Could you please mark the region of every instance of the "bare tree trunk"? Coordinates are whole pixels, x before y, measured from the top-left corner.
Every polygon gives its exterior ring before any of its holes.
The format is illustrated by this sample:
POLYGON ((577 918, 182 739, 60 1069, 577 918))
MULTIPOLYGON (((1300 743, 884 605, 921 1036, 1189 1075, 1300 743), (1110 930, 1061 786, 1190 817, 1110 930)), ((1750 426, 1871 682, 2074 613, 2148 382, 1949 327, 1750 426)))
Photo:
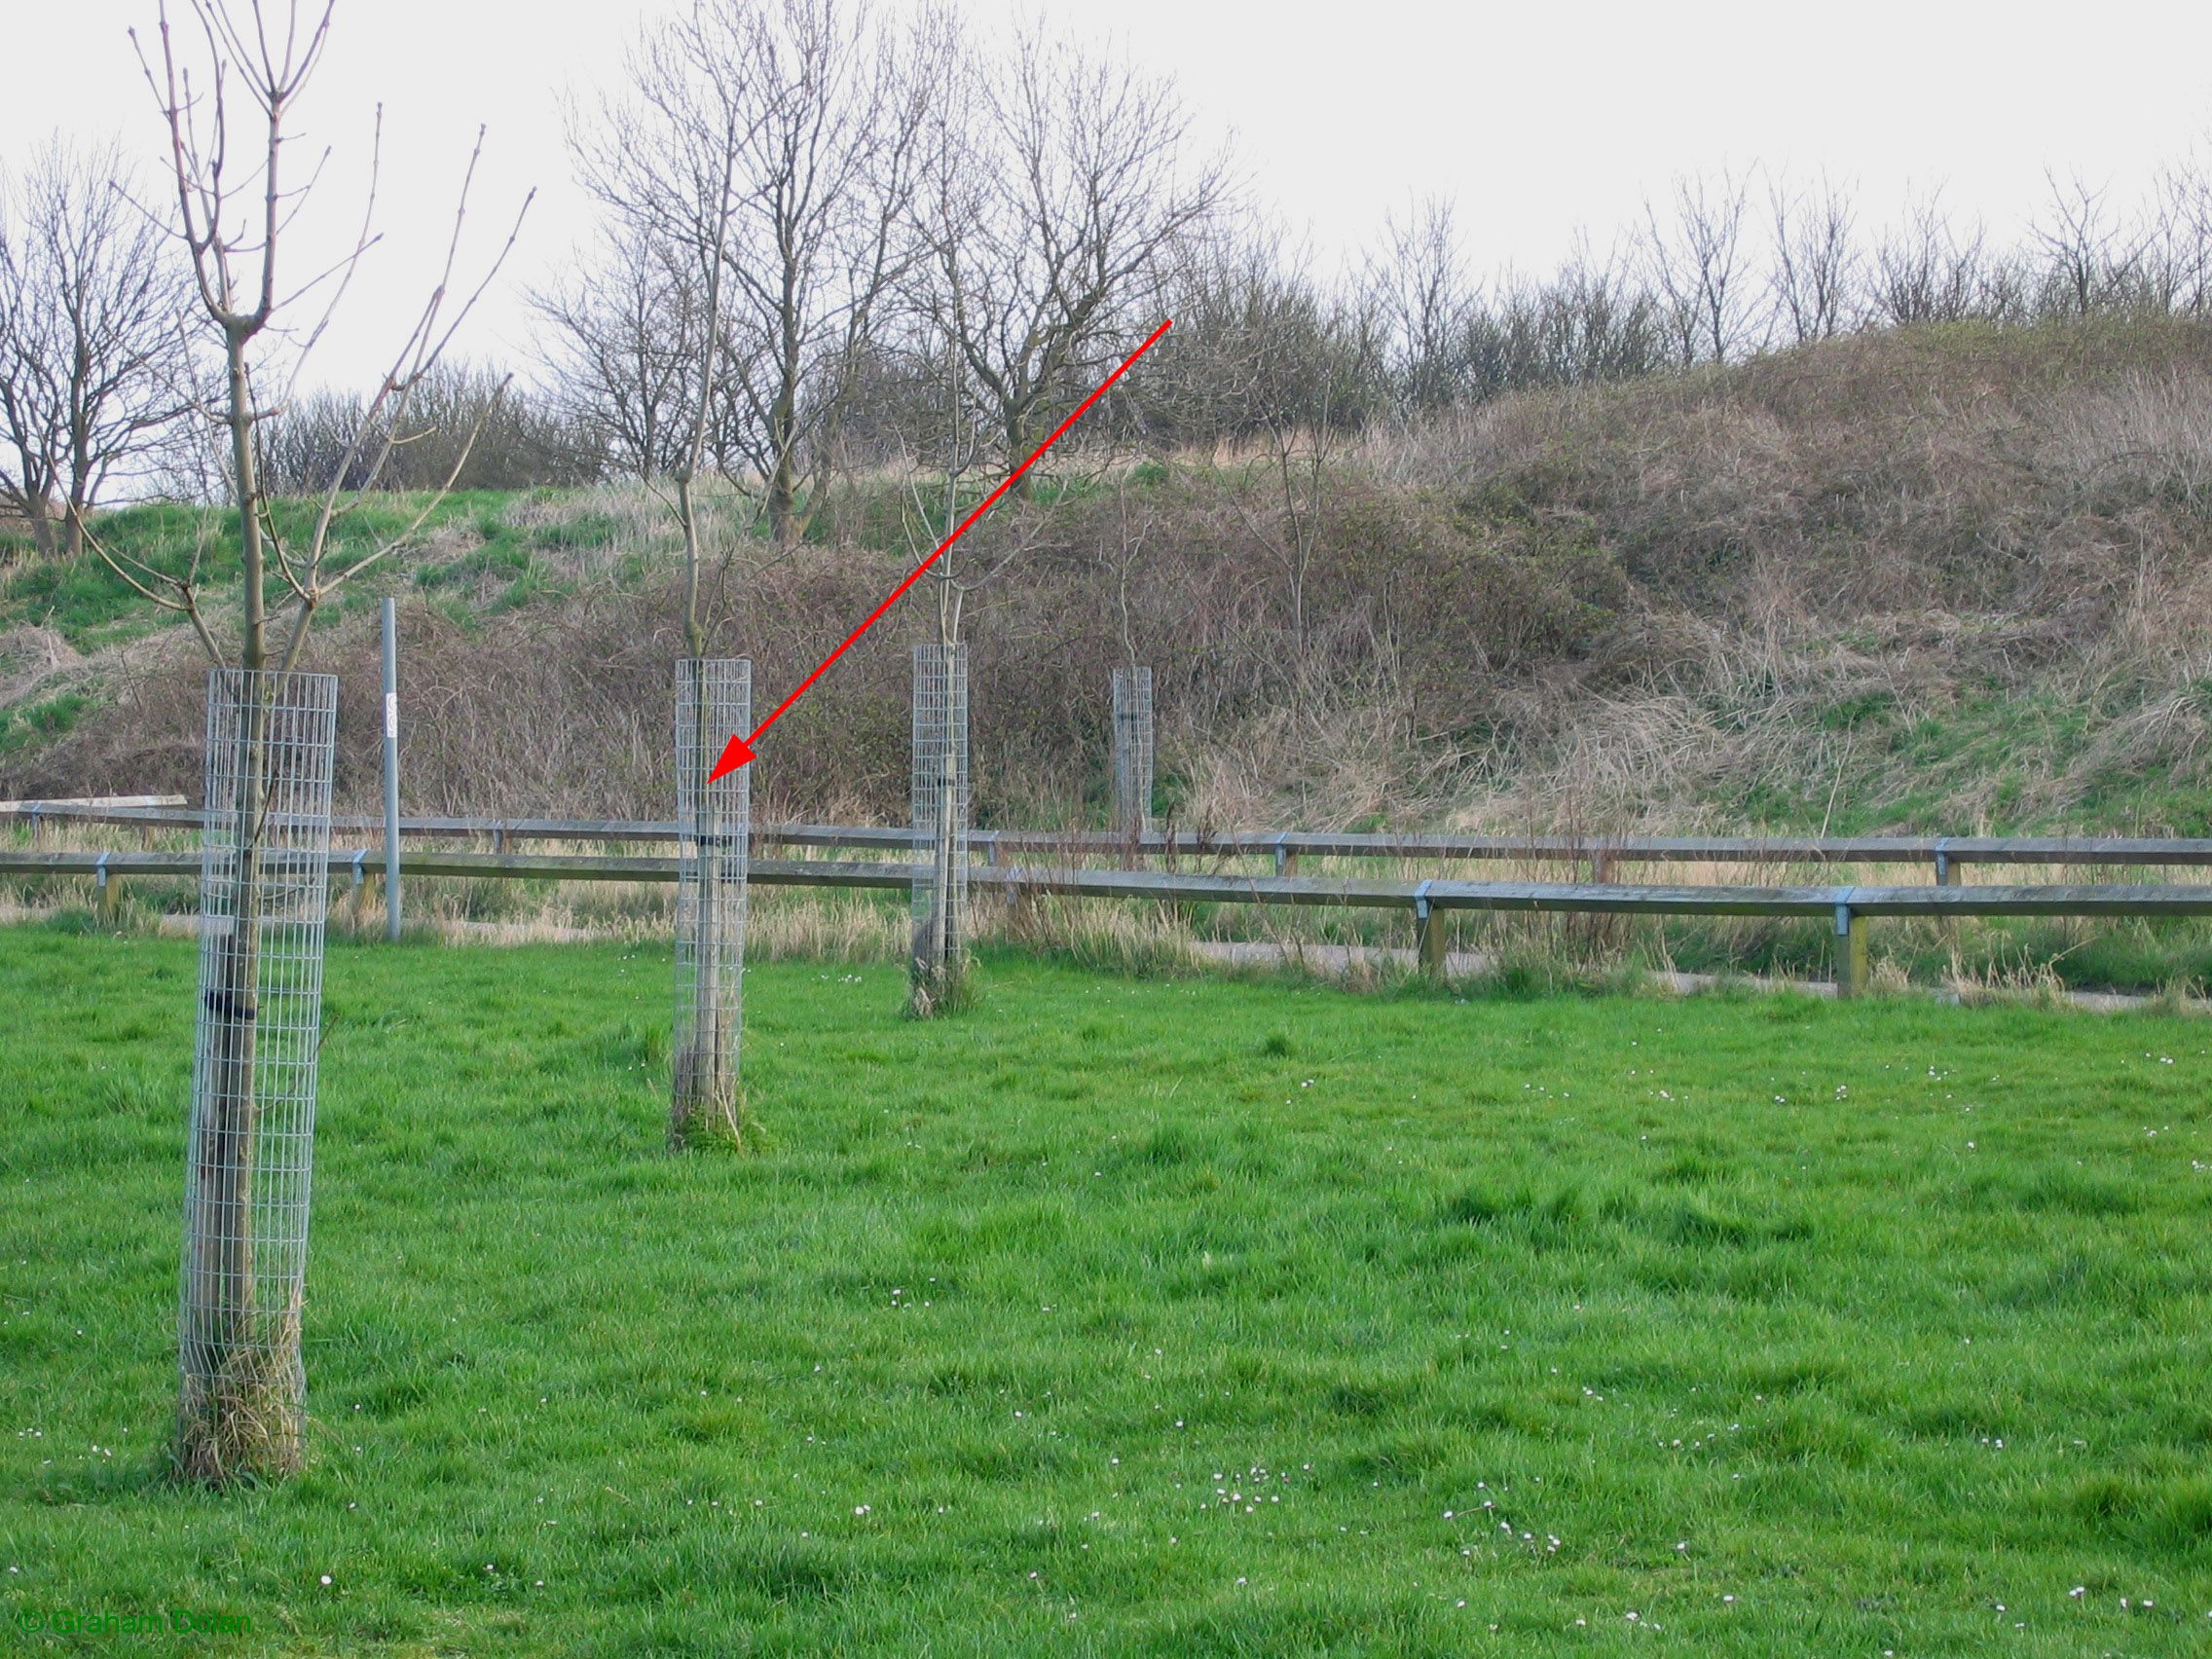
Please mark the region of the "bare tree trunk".
POLYGON ((176 1468, 187 1479, 209 1481, 279 1476, 298 1468, 303 1455, 305 1382, 301 1336, 317 1051, 336 683, 330 677, 218 671, 209 680, 208 826, 203 859, 203 927, 195 1078, 187 1161, 176 1468))
MULTIPOLYGON (((233 911, 213 984, 199 1014, 206 1033, 205 1109, 190 1158, 187 1212, 194 1222, 190 1235, 182 1390, 176 1462, 185 1478, 213 1481, 240 1473, 284 1473, 297 1464, 297 1435, 276 1430, 275 1447, 267 1444, 273 1410, 269 1378, 253 1376, 251 1333, 254 1264, 251 1220, 258 1104, 255 1090, 260 946, 260 830, 263 814, 266 715, 257 696, 239 733, 234 801, 233 911)), ((291 1361, 299 1363, 294 1326, 291 1361)))
POLYGON ((678 666, 678 732, 680 871, 677 934, 678 1002, 670 1127, 671 1147, 681 1149, 704 1137, 737 1141, 743 1133, 743 1108, 737 1066, 742 1012, 743 932, 749 832, 749 781, 743 770, 716 781, 709 778, 723 736, 750 723, 750 665, 746 661, 690 659, 678 666))
POLYGON ((957 639, 957 590, 948 582, 941 584, 939 640, 915 648, 913 801, 918 862, 914 890, 909 1012, 919 1018, 961 1008, 966 1001, 967 890, 965 866, 966 765, 965 665, 957 639))
POLYGON ((58 551, 53 518, 44 493, 35 489, 25 490, 23 498, 24 516, 29 526, 34 542, 41 556, 48 559, 55 557, 58 551))
MULTIPOLYGON (((256 1139, 255 1073, 259 1028, 261 860, 268 784, 268 709, 257 682, 266 658, 265 555, 259 519, 245 332, 227 329, 228 416, 235 484, 240 501, 244 621, 241 638, 240 714, 234 765, 231 932, 221 949, 215 980, 199 1014, 207 1055, 200 1143, 193 1148, 186 1213, 193 1218, 176 1464, 188 1478, 217 1480, 266 1461, 274 1474, 298 1465, 297 1432, 270 1447, 256 1447, 267 1422, 266 1400, 270 1379, 240 1374, 249 1368, 254 1271, 251 1213, 256 1139)), ((292 1320, 285 1366, 300 1370, 297 1322, 292 1320)))

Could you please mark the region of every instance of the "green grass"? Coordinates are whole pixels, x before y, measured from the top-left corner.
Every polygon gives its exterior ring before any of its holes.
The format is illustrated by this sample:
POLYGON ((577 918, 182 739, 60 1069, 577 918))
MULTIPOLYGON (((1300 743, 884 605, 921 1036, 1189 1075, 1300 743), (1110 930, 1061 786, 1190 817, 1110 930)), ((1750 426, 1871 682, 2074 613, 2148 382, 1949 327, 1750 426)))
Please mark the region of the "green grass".
POLYGON ((218 1496, 164 1483, 194 960, 188 943, 38 928, 0 933, 0 1569, 6 1611, 187 1609, 250 1616, 246 1653, 1622 1653, 1656 1641, 1697 1654, 2201 1653, 2212 1641, 2212 1161, 2203 1024, 1879 1003, 1356 997, 1265 982, 1112 979, 1013 959, 986 962, 983 1004, 957 1020, 904 1022, 896 970, 776 965, 750 976, 747 1084, 764 1131, 745 1155, 664 1154, 668 958, 608 948, 331 949, 309 1314, 313 1468, 285 1487, 218 1496))
POLYGON ((91 699, 83 692, 68 692, 0 712, 0 756, 48 742, 66 734, 91 705, 91 699))
MULTIPOLYGON (((92 549, 73 559, 44 560, 25 554, 11 566, 0 560, 0 628, 22 622, 53 627, 81 649, 180 623, 136 595, 92 549)), ((94 532, 118 556, 172 576, 188 573, 199 549, 203 590, 213 611, 227 616, 236 610, 238 514, 187 505, 157 503, 125 507, 97 515, 94 532)), ((422 497, 400 495, 368 499, 334 525, 329 545, 329 567, 339 570, 404 529, 420 508, 422 497)), ((446 525, 499 526, 516 493, 457 491, 438 504, 422 530, 425 537, 446 525)), ((303 539, 312 525, 317 503, 284 499, 272 507, 282 533, 303 539)), ((274 573, 268 581, 272 605, 287 596, 274 573)))

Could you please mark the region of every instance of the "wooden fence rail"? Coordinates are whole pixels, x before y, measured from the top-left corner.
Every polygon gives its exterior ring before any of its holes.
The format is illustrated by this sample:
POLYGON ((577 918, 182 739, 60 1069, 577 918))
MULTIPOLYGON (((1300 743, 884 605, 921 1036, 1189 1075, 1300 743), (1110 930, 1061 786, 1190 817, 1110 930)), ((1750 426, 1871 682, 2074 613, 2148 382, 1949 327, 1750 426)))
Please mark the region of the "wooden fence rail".
MULTIPOLYGON (((1049 852, 1162 857, 1272 857, 1278 875, 1292 874, 1301 856, 1405 860, 1557 862, 1589 866, 1593 883, 1605 886, 1616 866, 1637 863, 1796 865, 1926 865, 1937 885, 1952 885, 1969 865, 2212 867, 2212 838, 1875 836, 1862 837, 1616 837, 1446 835, 1300 831, 1157 831, 1138 836, 1088 830, 977 830, 970 837, 988 865, 1004 863, 1009 855, 1049 852)), ((511 841, 656 842, 676 839, 674 822, 418 816, 399 821, 403 838, 489 837, 499 852, 511 841)), ((0 803, 0 821, 92 823, 197 830, 203 817, 193 809, 63 803, 0 803)), ((756 845, 904 852, 912 843, 905 828, 793 824, 756 826, 756 845)), ((342 815, 333 820, 334 832, 382 834, 382 819, 342 815)))
MULTIPOLYGON (((1415 919, 1419 959, 1431 974, 1444 971, 1445 932, 1435 918, 1450 911, 1593 913, 1652 916, 1743 915, 1825 918, 1833 925, 1837 994, 1856 995, 1866 983, 1865 924, 1869 918, 1899 916, 2132 916, 2161 918, 2212 916, 2212 885, 1927 886, 1874 887, 1636 886, 1607 883, 1493 883, 1321 876, 1245 876, 1212 873, 998 866, 973 871, 974 886, 1012 895, 1050 895, 1169 903, 1356 907, 1408 911, 1415 919)), ((424 850, 402 853, 400 870, 411 875, 558 881, 674 882, 679 861, 665 856, 527 855, 424 850)), ((93 877, 102 914, 113 915, 127 878, 198 876, 201 858, 184 852, 0 852, 0 876, 93 877)), ((749 879, 761 885, 908 889, 913 873, 909 864, 809 860, 757 860, 749 879)), ((329 862, 331 880, 363 889, 381 874, 377 854, 366 848, 333 850, 329 862)))

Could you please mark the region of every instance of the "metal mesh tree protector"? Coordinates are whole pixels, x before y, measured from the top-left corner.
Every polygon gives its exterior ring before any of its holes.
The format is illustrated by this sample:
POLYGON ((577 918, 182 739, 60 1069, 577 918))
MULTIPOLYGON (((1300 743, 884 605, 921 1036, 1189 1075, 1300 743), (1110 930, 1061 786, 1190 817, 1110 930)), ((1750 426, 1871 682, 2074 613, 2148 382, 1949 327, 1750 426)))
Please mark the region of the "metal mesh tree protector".
POLYGON ((1150 831, 1154 775, 1153 673, 1150 667, 1115 668, 1113 675, 1113 734, 1114 830, 1120 833, 1138 837, 1150 831))
POLYGON ((677 817, 679 839, 673 1095, 669 1138, 680 1147, 700 1134, 738 1135, 742 1125, 739 1067, 742 1028, 742 979, 748 892, 751 767, 742 767, 710 782, 709 776, 729 735, 750 731, 751 665, 748 659, 681 659, 676 668, 677 817))
POLYGON ((971 802, 966 657, 963 645, 925 644, 914 646, 912 813, 915 867, 912 890, 911 993, 914 1011, 927 1014, 956 997, 965 977, 969 927, 969 830, 971 802))
POLYGON ((210 675, 207 714, 199 997, 187 1163, 180 1325, 180 1413, 176 1457, 181 1474, 201 1480, 281 1474, 300 1464, 305 1393, 301 1332, 318 1051, 337 683, 332 676, 217 668, 210 675))

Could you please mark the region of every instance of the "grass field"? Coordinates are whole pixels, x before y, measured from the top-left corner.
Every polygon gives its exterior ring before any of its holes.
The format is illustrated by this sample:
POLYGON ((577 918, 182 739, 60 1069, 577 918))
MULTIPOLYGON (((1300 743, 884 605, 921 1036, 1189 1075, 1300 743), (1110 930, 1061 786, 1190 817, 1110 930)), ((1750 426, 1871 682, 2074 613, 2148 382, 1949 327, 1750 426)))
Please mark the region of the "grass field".
POLYGON ((763 1134, 745 1155, 664 1153, 668 958, 652 949, 332 947, 309 1306, 313 1468, 283 1488, 215 1496, 164 1482, 194 961, 187 942, 37 927, 0 931, 0 1590, 25 1650, 144 1651, 160 1641, 22 1633, 24 1616, 179 1609, 250 1618, 250 1636, 176 1647, 272 1653, 1213 1653, 2186 1654, 2212 1648, 2212 1027, 2176 1019, 1796 999, 1358 997, 1281 983, 1114 978, 1012 957, 987 961, 982 1006, 954 1021, 904 1023, 895 969, 780 963, 750 976, 747 1075, 763 1134))

